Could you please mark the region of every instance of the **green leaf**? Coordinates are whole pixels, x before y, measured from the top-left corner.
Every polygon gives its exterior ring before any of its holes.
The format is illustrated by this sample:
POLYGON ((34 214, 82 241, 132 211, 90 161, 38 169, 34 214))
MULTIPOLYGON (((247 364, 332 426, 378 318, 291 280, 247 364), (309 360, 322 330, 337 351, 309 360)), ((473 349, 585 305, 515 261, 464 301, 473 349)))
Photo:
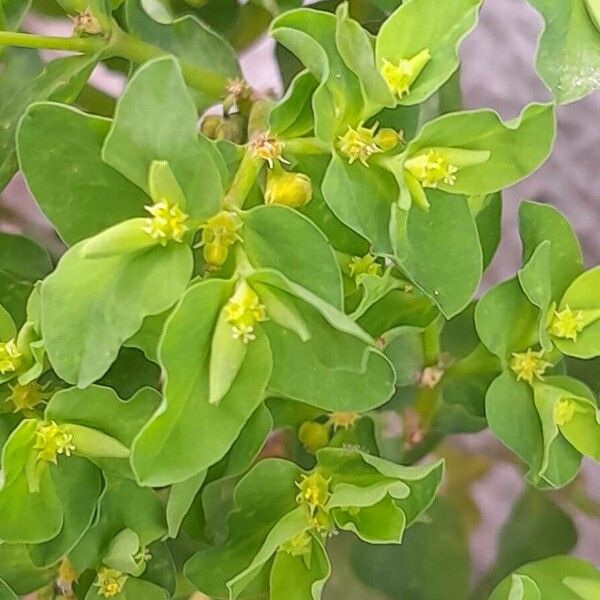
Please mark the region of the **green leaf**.
POLYGON ((143 205, 149 204, 149 199, 141 190, 103 162, 100 155, 103 142, 109 130, 111 121, 103 118, 85 114, 73 108, 58 104, 38 103, 30 107, 21 121, 17 136, 18 142, 19 163, 31 191, 42 210, 67 244, 72 244, 98 233, 111 226, 131 218, 144 215, 143 205))
MULTIPOLYGON (((130 0, 126 6, 126 19, 129 33, 178 57, 187 64, 220 74, 225 78, 232 79, 240 77, 241 73, 235 52, 227 42, 200 20, 193 16, 188 15, 173 19, 167 24, 162 24, 155 21, 147 15, 140 5, 140 0, 130 0)), ((200 113, 216 101, 222 99, 217 95, 199 92, 194 92, 196 103, 200 113)))
POLYGON ((24 421, 14 430, 3 449, 2 464, 4 483, 0 493, 0 508, 3 518, 0 522, 0 537, 3 541, 11 543, 38 543, 50 540, 59 534, 63 525, 64 511, 53 482, 51 470, 60 468, 45 464, 39 475, 39 491, 30 491, 27 472, 31 471, 31 460, 35 460, 35 454, 32 450, 35 440, 37 421, 30 419, 24 421))
POLYGON ((99 504, 97 517, 94 523, 70 554, 69 558, 75 569, 80 572, 97 565, 99 557, 103 556, 113 538, 121 531, 127 528, 132 530, 138 535, 141 546, 147 546, 162 537, 167 530, 164 507, 154 490, 137 486, 131 479, 105 475, 106 487, 99 504))
POLYGON ((464 309, 471 300, 480 282, 482 271, 482 253, 477 229, 465 198, 452 198, 443 192, 435 191, 429 195, 431 206, 429 211, 412 210, 407 214, 399 209, 395 210, 394 254, 399 265, 422 291, 437 304, 446 317, 452 317, 464 309), (456 262, 447 260, 448 248, 452 248, 457 258, 456 262))
POLYGON ((572 340, 553 336, 552 340, 562 353, 579 358, 590 358, 600 355, 600 267, 596 267, 581 274, 574 280, 565 292, 556 311, 560 311, 568 307, 575 312, 580 310, 589 315, 588 324, 577 335, 576 340, 572 340))
POLYGON ((479 239, 483 254, 483 270, 485 271, 493 259, 501 240, 502 210, 502 199, 500 193, 483 196, 472 196, 468 198, 469 207, 474 217, 479 236, 479 239))
POLYGON ((402 545, 386 545, 378 546, 355 542, 352 547, 351 560, 354 571, 362 582, 378 591, 384 592, 389 598, 409 598, 413 600, 438 600, 442 598, 452 598, 452 600, 466 600, 469 587, 470 565, 467 536, 460 519, 450 505, 439 500, 428 512, 430 518, 428 522, 415 524, 412 529, 407 531, 402 545))
POLYGON ((327 554, 320 539, 313 536, 312 547, 309 566, 301 556, 292 556, 283 550, 276 554, 271 570, 269 590, 271 600, 320 600, 323 588, 330 575, 331 568, 327 554))
POLYGON ((2 0, 0 3, 0 24, 2 29, 11 30, 17 30, 21 22, 31 7, 31 0, 2 0))
POLYGON ((166 509, 166 516, 168 527, 168 536, 175 539, 178 535, 183 521, 193 503, 194 499, 201 488, 207 476, 207 471, 202 471, 198 474, 193 476, 189 479, 173 485, 170 492, 166 509))
POLYGON ((497 583, 506 576, 525 563, 559 554, 567 554, 572 550, 577 540, 577 533, 572 519, 545 494, 528 487, 513 506, 511 512, 501 531, 498 552, 495 564, 480 583, 477 590, 487 597, 497 583))
POLYGON ((539 41, 536 63, 538 73, 559 104, 569 103, 584 97, 600 86, 600 71, 598 64, 600 57, 600 34, 586 6, 586 0, 575 0, 558 4, 549 0, 528 0, 545 20, 545 28, 539 41))
POLYGON ((583 270, 583 261, 580 246, 572 227, 560 212, 551 206, 532 202, 522 202, 519 207, 519 230, 523 245, 523 263, 527 262, 540 243, 546 240, 550 241, 549 280, 552 290, 552 299, 558 301, 571 283, 583 270))
POLYGON ((257 268, 270 268, 280 271, 290 279, 314 293, 336 308, 341 309, 343 305, 343 298, 341 274, 336 257, 325 236, 314 226, 310 220, 292 209, 280 206, 260 206, 242 214, 244 248, 251 263, 257 268))
POLYGON ((36 281, 43 278, 51 271, 52 266, 48 253, 32 241, 25 237, 0 233, 0 302, 19 326, 23 324, 26 319, 26 304, 36 281))
POLYGON ((42 330, 51 364, 61 379, 84 388, 102 376, 114 361, 122 344, 139 330, 145 317, 163 312, 181 296, 187 285, 192 271, 192 256, 189 248, 182 244, 173 243, 165 247, 158 246, 141 253, 98 259, 86 259, 82 257, 84 242, 73 247, 64 255, 55 271, 45 281, 42 287, 42 330))
POLYGON ((359 162, 351 164, 344 158, 334 152, 324 177, 322 187, 323 196, 327 204, 339 219, 357 233, 369 240, 375 252, 382 254, 391 254, 390 233, 389 233, 392 203, 397 193, 397 185, 391 173, 374 166, 366 167, 359 162))
POLYGON ((10 589, 6 582, 0 579, 0 600, 19 600, 18 596, 10 589))
POLYGON ((291 138, 298 137, 310 132, 315 124, 312 110, 311 99, 319 83, 317 79, 307 69, 297 74, 291 82, 287 91, 281 99, 271 110, 269 114, 269 128, 276 136, 291 138))
POLYGON ((530 303, 522 289, 517 278, 513 278, 504 282, 489 290, 476 305, 475 312, 475 324, 481 340, 486 347, 506 364, 513 352, 523 351, 537 343, 539 334, 538 325, 539 312, 537 307, 530 303), (507 323, 512 325, 506 328, 507 323))
MULTIPOLYGON (((297 491, 295 482, 300 480, 301 470, 298 466, 291 462, 279 459, 268 459, 258 462, 237 485, 234 493, 235 509, 229 514, 229 537, 223 545, 202 549, 185 564, 184 573, 197 589, 216 599, 229 598, 226 582, 247 567, 263 544, 270 530, 282 517, 297 507, 295 498, 297 491)), ((265 591, 268 583, 265 579, 255 582, 256 588, 249 587, 247 591, 265 591)))
POLYGON ((185 85, 179 64, 174 58, 164 57, 145 63, 131 78, 124 93, 118 103, 113 124, 103 146, 102 159, 143 190, 149 192, 148 174, 154 160, 167 160, 187 200, 187 211, 193 218, 205 219, 218 212, 223 194, 219 168, 215 162, 213 150, 207 148, 209 141, 198 136, 196 123, 197 117, 196 109, 185 85))
POLYGON ((360 122, 364 111, 364 104, 359 79, 345 64, 336 46, 336 17, 328 13, 306 8, 301 8, 283 14, 273 21, 270 34, 280 43, 290 50, 320 82, 312 97, 312 104, 314 116, 314 128, 316 136, 326 142, 333 142, 337 134, 341 133, 346 124, 360 122))
POLYGON ((257 339, 249 344, 244 362, 231 388, 218 405, 209 403, 208 377, 210 342, 218 313, 232 291, 232 283, 221 280, 204 280, 190 287, 167 322, 159 352, 160 360, 166 374, 165 398, 154 416, 137 437, 132 448, 132 464, 138 479, 147 485, 164 485, 183 481, 204 470, 221 459, 234 442, 248 419, 262 400, 271 371, 271 358, 268 340, 258 329, 257 339))
POLYGON ((535 405, 532 389, 525 383, 516 381, 512 374, 505 372, 492 383, 486 395, 486 416, 490 428, 500 441, 518 455, 530 467, 526 477, 534 485, 541 488, 565 486, 576 475, 580 467, 581 457, 564 439, 554 445, 552 453, 544 457, 544 437, 541 420, 535 405))
MULTIPOLYGON (((555 556, 538 561, 529 563, 518 568, 516 575, 527 579, 535 584, 539 591, 539 595, 530 595, 516 596, 510 595, 512 587, 512 577, 508 577, 499 584, 490 596, 489 600, 511 600, 515 598, 525 600, 552 599, 563 600, 587 600, 595 597, 593 590, 597 590, 600 579, 600 573, 592 564, 576 558, 567 556, 555 556), (592 595, 587 595, 586 589, 592 592, 592 595)), ((531 589, 531 584, 527 584, 527 589, 531 589)))
POLYGON ((537 169, 548 158, 555 136, 555 117, 553 104, 531 104, 525 107, 519 118, 503 123, 498 114, 490 110, 478 110, 447 114, 425 124, 417 136, 407 147, 407 156, 411 157, 425 149, 438 147, 464 149, 471 151, 487 151, 491 153, 489 159, 483 163, 459 169, 455 184, 451 186, 440 182, 439 188, 450 193, 475 195, 496 192, 523 179, 537 169))
POLYGON ((15 133, 21 116, 31 103, 41 100, 52 100, 66 102, 75 100, 88 79, 98 60, 96 55, 86 55, 61 58, 51 61, 39 75, 25 83, 10 101, 5 104, 0 110, 0 122, 8 124, 0 130, 0 189, 4 188, 12 178, 17 169, 17 156, 15 146, 15 133))
POLYGON ((73 456, 61 461, 58 468, 52 470, 52 478, 64 512, 64 520, 59 535, 44 543, 29 546, 29 553, 33 562, 40 567, 54 565, 74 547, 91 525, 96 514, 96 506, 102 490, 102 482, 99 470, 91 463, 83 458, 73 456))
MULTIPOLYGON (((34 49, 26 49, 14 47, 7 47, 0 50, 0 54, 3 66, 2 72, 0 74, 0 110, 9 102, 26 82, 36 77, 41 71, 44 65, 38 50, 34 49)), ((16 0, 15 4, 23 4, 16 0)))
POLYGON ((425 49, 429 50, 432 58, 411 87, 409 93, 398 102, 406 105, 419 104, 425 100, 445 83, 457 69, 459 65, 458 50, 461 42, 476 25, 481 0, 455 0, 441 4, 435 0, 410 0, 404 3, 383 24, 377 36, 376 47, 377 64, 380 68, 384 59, 395 64, 402 59, 409 59, 425 49))
MULTIPOLYGON (((20 596, 33 592, 41 588, 55 578, 56 573, 54 568, 38 568, 32 562, 28 552, 27 546, 3 543, 0 546, 0 577, 20 596)), ((10 596, 6 600, 13 600, 10 596)))

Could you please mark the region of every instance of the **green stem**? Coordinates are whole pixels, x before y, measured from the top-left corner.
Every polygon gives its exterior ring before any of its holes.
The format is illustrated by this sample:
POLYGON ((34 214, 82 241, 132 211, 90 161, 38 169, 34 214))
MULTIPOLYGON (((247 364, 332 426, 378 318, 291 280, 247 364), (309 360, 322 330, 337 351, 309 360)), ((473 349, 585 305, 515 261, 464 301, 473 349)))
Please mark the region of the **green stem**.
POLYGON ((255 156, 247 150, 239 166, 231 186, 224 199, 224 204, 225 208, 242 208, 246 199, 250 192, 258 176, 263 165, 263 160, 255 156))
POLYGON ((308 138, 299 138, 287 140, 284 141, 284 151, 293 154, 302 154, 313 155, 330 154, 332 150, 330 145, 314 137, 308 138))
MULTIPOLYGON (((32 34, 0 31, 0 45, 5 45, 29 48, 63 50, 91 54, 104 51, 106 57, 121 57, 139 64, 158 57, 168 55, 164 50, 136 38, 115 27, 109 39, 98 37, 62 37, 44 36, 32 34)), ((191 87, 215 97, 223 96, 228 81, 224 76, 180 60, 183 75, 186 81, 191 87)))
POLYGON ((421 333, 424 361, 425 366, 437 365, 440 352, 440 342, 439 335, 440 331, 438 318, 434 322, 421 333))

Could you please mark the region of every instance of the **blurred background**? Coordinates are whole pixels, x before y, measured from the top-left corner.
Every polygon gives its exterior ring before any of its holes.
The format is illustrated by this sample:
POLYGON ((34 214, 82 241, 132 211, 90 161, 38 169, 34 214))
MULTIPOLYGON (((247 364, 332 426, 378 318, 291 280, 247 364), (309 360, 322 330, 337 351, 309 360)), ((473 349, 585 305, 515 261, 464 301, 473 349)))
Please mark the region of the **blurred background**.
MULTIPOLYGON (((600 91, 581 101, 558 108, 558 140, 551 157, 539 172, 504 193, 504 232, 501 247, 486 277, 485 286, 511 276, 520 265, 520 251, 516 222, 516 210, 520 199, 531 199, 552 204, 564 213, 573 225, 582 242, 587 267, 600 262, 600 142, 597 125, 600 118, 600 91)), ((503 118, 514 118, 528 102, 550 100, 550 95, 536 75, 534 68, 536 44, 543 25, 542 17, 524 0, 487 0, 484 4, 479 25, 463 45, 461 78, 465 108, 489 107, 498 111, 503 118)), ((551 509, 522 497, 523 479, 518 467, 509 461, 502 447, 486 432, 477 435, 455 436, 442 452, 458 465, 453 494, 458 498, 469 490, 474 503, 471 516, 470 555, 475 577, 485 573, 493 563, 498 549, 501 529, 513 510, 513 528, 508 535, 538 535, 532 528, 537 516, 549 519, 547 526, 561 536, 562 523, 552 519, 551 509), (514 503, 520 496, 522 502, 534 502, 524 507, 531 512, 515 515, 514 503)), ((564 497, 561 504, 574 520, 579 535, 573 553, 600 566, 600 467, 587 461, 583 471, 584 484, 568 491, 555 493, 564 497)), ((24 232, 55 252, 60 252, 60 243, 32 201, 21 178, 17 176, 0 198, 0 229, 12 232, 24 232)), ((242 62, 244 72, 251 85, 261 91, 272 90, 279 95, 282 86, 271 40, 261 37, 244 51, 242 62)), ((71 24, 46 17, 29 18, 24 29, 58 35, 70 35, 71 24)), ((94 84, 110 95, 118 96, 123 82, 122 77, 101 69, 94 76, 94 84)), ((557 548, 574 543, 568 531, 557 544, 557 548)), ((374 577, 384 577, 385 573, 374 572, 374 577)), ((333 598, 336 585, 335 581, 331 590, 333 598)), ((347 583, 340 579, 341 590, 347 583)))

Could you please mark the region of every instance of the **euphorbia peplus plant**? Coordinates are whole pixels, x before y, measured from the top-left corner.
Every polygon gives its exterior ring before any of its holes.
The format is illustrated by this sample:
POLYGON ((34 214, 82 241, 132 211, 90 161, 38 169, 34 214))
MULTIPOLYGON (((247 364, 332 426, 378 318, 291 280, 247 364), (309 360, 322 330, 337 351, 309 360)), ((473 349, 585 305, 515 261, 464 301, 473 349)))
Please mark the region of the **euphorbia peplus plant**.
MULTIPOLYGON (((53 265, 43 249, 24 237, 0 233, 0 432, 3 482, 0 491, 0 598, 38 591, 38 598, 125 599, 189 598, 196 589, 212 599, 468 598, 469 573, 464 524, 474 522, 467 486, 482 468, 439 443, 446 435, 489 429, 528 466, 529 488, 514 509, 505 536, 537 517, 534 540, 501 547, 498 562, 471 595, 482 599, 503 579, 492 598, 542 598, 542 590, 564 590, 562 598, 598 598, 600 577, 591 565, 561 557, 521 567, 527 561, 570 552, 574 533, 568 515, 534 488, 560 488, 578 476, 582 454, 600 462, 600 419, 595 357, 600 356, 600 269, 584 270, 580 247, 569 225, 554 208, 531 202, 521 204, 520 223, 524 264, 515 277, 473 299, 500 240, 501 190, 533 173, 551 152, 555 131, 555 105, 582 97, 600 83, 599 12, 593 0, 574 0, 558 14, 553 3, 531 0, 549 22, 540 44, 538 71, 556 97, 552 102, 530 104, 516 120, 504 122, 491 110, 460 111, 458 46, 476 23, 481 0, 366 0, 301 7, 302 1, 148 0, 57 0, 73 22, 73 36, 61 38, 17 32, 32 2, 0 0, 4 68, 0 76, 0 183, 6 185, 18 168, 67 249, 53 265), (250 88, 241 72, 234 47, 240 50, 267 28, 276 41, 286 92, 279 101, 250 88), (129 73, 125 90, 116 103, 86 83, 100 62, 129 73), (42 68, 37 48, 74 51, 42 68), (446 491, 439 495, 444 457, 449 458, 446 491), (547 527, 558 529, 551 543, 543 540, 547 527)), ((33 2, 36 11, 56 11, 53 2, 33 2)))

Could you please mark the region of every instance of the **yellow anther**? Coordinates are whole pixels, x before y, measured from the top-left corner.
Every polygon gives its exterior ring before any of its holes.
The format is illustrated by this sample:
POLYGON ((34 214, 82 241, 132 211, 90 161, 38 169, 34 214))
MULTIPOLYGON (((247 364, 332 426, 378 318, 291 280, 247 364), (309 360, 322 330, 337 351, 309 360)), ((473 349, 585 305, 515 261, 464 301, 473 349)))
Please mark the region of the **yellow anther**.
POLYGON ((300 556, 310 554, 311 550, 312 538, 308 531, 304 531, 297 534, 292 538, 281 545, 281 550, 284 551, 293 556, 300 556))
POLYGON ((41 423, 37 426, 36 435, 36 441, 33 448, 38 451, 36 459, 57 464, 57 458, 59 454, 69 457, 76 448, 72 441, 73 437, 64 427, 57 424, 53 421, 47 424, 41 423))
POLYGON ((420 182, 422 187, 437 188, 440 182, 452 186, 456 181, 456 174, 459 170, 456 166, 449 163, 440 153, 433 149, 431 149, 426 152, 415 156, 406 161, 404 167, 408 171, 420 182))
POLYGON ((554 407, 553 414, 554 422, 559 426, 563 426, 570 422, 576 411, 576 405, 573 400, 566 398, 561 398, 556 403, 554 407))
POLYGON ((543 359, 544 351, 542 350, 536 352, 529 348, 525 353, 512 353, 512 358, 510 366, 517 376, 517 380, 523 380, 532 385, 534 378, 542 379, 544 372, 551 364, 543 359))
POLYGON ((202 237, 203 255, 207 265, 210 269, 222 266, 227 259, 229 252, 229 248, 237 242, 242 240, 238 232, 242 225, 241 221, 235 213, 227 211, 221 211, 209 219, 202 227, 202 237))
POLYGON ((13 412, 17 412, 32 409, 43 402, 50 396, 44 392, 44 387, 35 382, 33 382, 25 385, 17 384, 13 386, 9 386, 11 390, 11 395, 5 400, 14 406, 13 412))
POLYGON ((328 423, 333 426, 334 430, 342 428, 347 430, 353 426, 360 418, 360 414, 356 412, 332 412, 329 417, 328 423))
POLYGON ((4 375, 4 374, 16 371, 20 366, 22 355, 18 348, 14 339, 12 339, 6 342, 0 342, 0 374, 4 375))
POLYGON ((267 320, 265 307, 261 304, 258 296, 245 281, 241 281, 238 285, 233 295, 228 302, 225 307, 227 321, 232 325, 232 334, 234 339, 241 339, 246 344, 255 339, 255 327, 256 323, 267 320))
POLYGON ((375 132, 377 128, 377 124, 373 125, 370 129, 365 127, 360 123, 356 129, 349 126, 347 132, 342 136, 338 136, 338 147, 341 153, 348 158, 350 165, 357 160, 368 167, 368 159, 374 154, 383 152, 382 148, 376 143, 376 139, 375 132))
POLYGON ((152 216, 146 220, 143 231, 159 242, 161 246, 166 246, 169 241, 183 242, 183 236, 189 229, 185 223, 189 216, 180 209, 178 204, 172 205, 165 201, 162 201, 155 204, 144 207, 152 216))
POLYGON ((295 483, 299 490, 299 492, 296 497, 297 504, 306 504, 309 508, 313 517, 318 508, 324 508, 330 496, 329 485, 332 479, 327 479, 319 472, 317 471, 309 475, 302 475, 301 481, 295 483))
POLYGON ((97 579, 93 585, 98 588, 98 594, 108 598, 118 595, 123 589, 127 580, 127 576, 118 570, 104 567, 103 566, 98 573, 97 579))
POLYGON ((284 144, 274 136, 267 131, 256 136, 250 141, 250 149, 253 156, 265 160, 268 164, 270 168, 273 168, 274 161, 278 161, 282 163, 289 163, 283 157, 284 144))
POLYGON ((380 276, 382 273, 382 266, 377 262, 377 258, 371 254, 367 254, 362 257, 352 257, 348 265, 351 277, 358 283, 361 277, 365 275, 369 275, 380 276))
POLYGON ((559 311, 555 310, 549 329, 550 334, 556 337, 570 339, 575 342, 578 335, 583 329, 585 325, 584 319, 582 311, 572 311, 568 305, 563 310, 559 311))
POLYGON ((429 49, 425 49, 409 59, 401 59, 395 63, 389 61, 384 59, 381 69, 381 73, 393 93, 401 99, 405 95, 409 93, 411 86, 431 59, 431 55, 429 49))
POLYGON ((306 174, 272 170, 267 174, 267 182, 265 194, 265 203, 268 205, 282 205, 294 208, 300 208, 312 200, 312 184, 310 179, 306 174))

